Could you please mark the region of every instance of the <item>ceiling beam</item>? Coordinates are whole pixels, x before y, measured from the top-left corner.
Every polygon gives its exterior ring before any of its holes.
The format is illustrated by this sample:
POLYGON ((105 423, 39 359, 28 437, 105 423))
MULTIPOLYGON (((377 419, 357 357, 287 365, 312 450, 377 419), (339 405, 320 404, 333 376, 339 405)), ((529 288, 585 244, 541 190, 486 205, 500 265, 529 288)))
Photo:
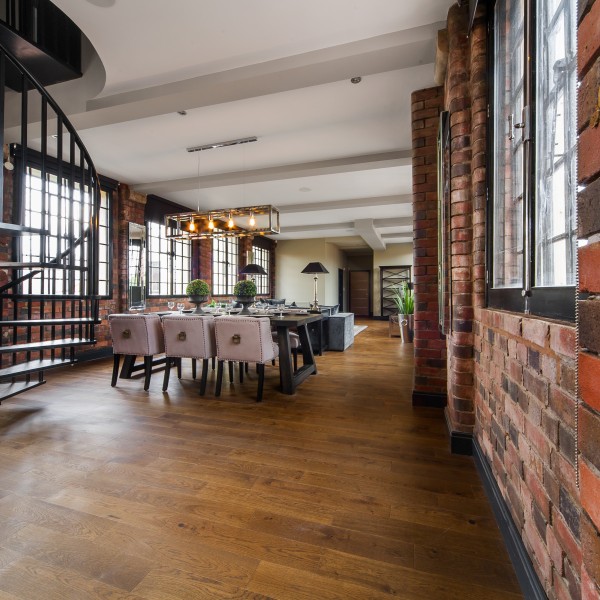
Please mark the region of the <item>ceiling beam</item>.
POLYGON ((354 224, 356 233, 361 236, 364 241, 374 250, 386 250, 386 245, 379 233, 375 228, 373 219, 361 219, 355 221, 354 224))
POLYGON ((251 170, 225 173, 169 180, 132 184, 131 188, 140 193, 151 193, 165 196, 169 193, 226 186, 290 179, 368 170, 411 165, 412 150, 399 150, 395 151, 327 160, 251 170))
POLYGON ((438 31, 445 24, 438 22, 358 41, 238 68, 138 90, 111 95, 88 101, 84 111, 77 114, 70 113, 70 120, 79 131, 90 128, 209 106, 345 80, 357 75, 365 76, 433 63, 435 59, 434 42, 438 31))
POLYGON ((412 195, 408 194, 406 195, 400 195, 360 198, 344 200, 296 204, 284 205, 278 205, 278 209, 281 214, 310 212, 326 210, 340 210, 359 207, 374 207, 412 203, 412 195))

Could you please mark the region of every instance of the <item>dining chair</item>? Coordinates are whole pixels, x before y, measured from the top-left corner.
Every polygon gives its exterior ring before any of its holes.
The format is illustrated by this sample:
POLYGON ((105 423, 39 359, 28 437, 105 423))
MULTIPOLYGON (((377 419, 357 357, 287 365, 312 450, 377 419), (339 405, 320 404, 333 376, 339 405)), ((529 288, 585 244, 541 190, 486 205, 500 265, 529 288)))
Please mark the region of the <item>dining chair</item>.
POLYGON ((154 314, 111 314, 108 319, 113 348, 113 368, 111 386, 116 386, 121 356, 144 356, 144 391, 149 389, 153 363, 153 356, 164 353, 164 342, 160 316, 154 314))
POLYGON ((265 372, 265 363, 272 361, 278 356, 279 346, 272 340, 269 317, 255 317, 223 316, 215 319, 215 331, 218 367, 217 372, 217 378, 215 395, 220 397, 223 375, 224 361, 240 362, 240 369, 244 368, 245 363, 257 363, 258 378, 257 401, 262 401, 265 372))
POLYGON ((165 353, 167 360, 167 366, 165 370, 162 391, 167 391, 170 373, 173 364, 169 362, 173 359, 178 369, 178 377, 181 378, 181 358, 191 358, 193 362, 193 374, 195 378, 195 360, 202 360, 202 371, 199 394, 204 396, 206 388, 208 372, 209 360, 216 356, 215 328, 214 324, 215 318, 209 315, 204 316, 188 315, 168 315, 163 318, 163 326, 165 353))

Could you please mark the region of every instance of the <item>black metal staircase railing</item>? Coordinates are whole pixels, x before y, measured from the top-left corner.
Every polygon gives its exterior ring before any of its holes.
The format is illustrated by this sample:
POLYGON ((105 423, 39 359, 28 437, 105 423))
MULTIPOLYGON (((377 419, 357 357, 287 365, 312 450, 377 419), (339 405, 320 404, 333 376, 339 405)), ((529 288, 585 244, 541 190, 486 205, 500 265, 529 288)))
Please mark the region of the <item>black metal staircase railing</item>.
POLYGON ((95 343, 95 326, 98 322, 98 219, 100 204, 99 180, 89 154, 69 120, 45 89, 10 52, 0 44, 0 141, 8 162, 14 161, 14 170, 1 169, 0 178, 0 362, 0 401, 43 383, 46 370, 75 362, 75 349, 95 343), (9 75, 12 82, 17 77, 20 82, 20 92, 7 92, 6 82, 9 75), (7 123, 9 115, 20 115, 16 122, 7 123), (5 145, 8 141, 11 145, 8 154, 5 145), (12 139, 5 139, 8 130, 12 139))

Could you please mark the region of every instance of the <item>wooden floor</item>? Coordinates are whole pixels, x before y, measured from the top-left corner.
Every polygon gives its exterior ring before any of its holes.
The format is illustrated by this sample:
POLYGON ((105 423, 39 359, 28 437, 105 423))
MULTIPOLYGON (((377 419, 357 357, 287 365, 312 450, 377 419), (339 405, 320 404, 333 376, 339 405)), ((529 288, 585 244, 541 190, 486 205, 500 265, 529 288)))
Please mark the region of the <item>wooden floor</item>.
POLYGON ((173 372, 168 395, 161 392, 162 372, 153 377, 149 393, 142 392, 143 380, 120 380, 114 389, 109 386, 112 361, 100 361, 48 373, 48 384, 6 401, 0 407, 0 600, 135 599, 171 600, 268 598, 285 600, 412 599, 509 600, 521 598, 516 579, 470 457, 450 456, 441 411, 411 408, 412 347, 388 336, 388 324, 374 320, 345 353, 329 352, 317 358, 319 373, 301 385, 294 397, 277 393, 277 369, 267 368, 264 403, 255 403, 256 376, 253 372, 242 386, 225 384, 221 399, 214 399, 214 372, 210 374, 207 396, 200 398, 188 364, 180 382, 173 372))

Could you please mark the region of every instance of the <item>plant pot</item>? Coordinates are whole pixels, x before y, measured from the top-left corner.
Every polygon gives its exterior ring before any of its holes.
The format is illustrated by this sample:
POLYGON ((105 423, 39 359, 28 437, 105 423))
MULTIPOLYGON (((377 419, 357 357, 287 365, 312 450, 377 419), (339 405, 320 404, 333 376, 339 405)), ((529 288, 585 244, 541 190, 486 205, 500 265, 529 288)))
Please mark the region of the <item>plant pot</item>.
POLYGON ((254 296, 236 296, 236 302, 240 303, 243 307, 241 312, 238 314, 243 315, 247 315, 251 314, 248 307, 256 301, 254 296))
POLYGON ((402 343, 412 343, 413 339, 414 331, 414 314, 399 314, 399 324, 401 339, 402 343))
POLYGON ((196 307, 192 314, 197 315, 210 314, 202 311, 201 305, 208 301, 208 295, 201 296, 195 295, 188 297, 189 302, 197 306, 196 307))

